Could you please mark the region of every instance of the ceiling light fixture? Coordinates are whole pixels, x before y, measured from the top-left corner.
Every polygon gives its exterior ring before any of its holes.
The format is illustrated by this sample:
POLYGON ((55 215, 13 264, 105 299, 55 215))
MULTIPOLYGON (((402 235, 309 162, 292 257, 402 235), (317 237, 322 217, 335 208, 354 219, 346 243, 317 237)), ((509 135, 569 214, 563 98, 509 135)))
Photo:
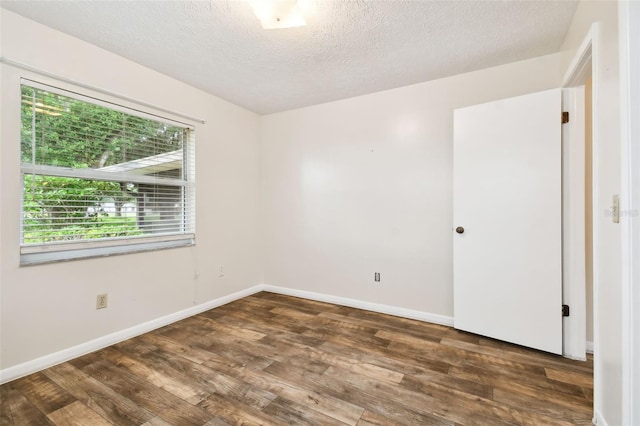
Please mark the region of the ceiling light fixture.
POLYGON ((301 12, 297 0, 248 0, 253 9, 256 16, 260 21, 264 29, 278 29, 305 26, 306 22, 301 12))

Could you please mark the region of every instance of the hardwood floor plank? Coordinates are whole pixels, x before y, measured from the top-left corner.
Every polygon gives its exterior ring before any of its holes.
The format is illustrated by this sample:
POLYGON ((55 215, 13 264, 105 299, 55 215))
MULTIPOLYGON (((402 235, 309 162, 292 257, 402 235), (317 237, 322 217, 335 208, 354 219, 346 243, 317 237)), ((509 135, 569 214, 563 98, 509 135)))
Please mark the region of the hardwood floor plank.
POLYGON ((345 425, 345 423, 317 411, 307 409, 303 406, 292 401, 278 397, 265 408, 264 412, 280 420, 289 425, 299 424, 320 426, 345 425))
POLYGON ((505 351, 500 348, 496 348, 484 345, 473 345, 468 343, 445 338, 441 342, 443 345, 455 347, 467 351, 515 362, 515 363, 532 365, 541 368, 547 368, 557 366, 561 369, 566 370, 572 370, 578 373, 591 374, 592 369, 586 364, 582 362, 568 360, 558 355, 550 354, 534 350, 529 350, 524 353, 519 352, 520 347, 516 345, 514 351, 505 351))
POLYGON ((311 409, 348 424, 355 424, 362 413, 363 409, 347 401, 320 393, 315 390, 299 386, 296 381, 274 375, 262 370, 253 370, 248 368, 236 369, 230 367, 226 370, 229 375, 235 374, 237 378, 247 383, 251 383, 256 387, 276 394, 309 409, 311 409))
POLYGON ((451 375, 433 371, 423 371, 406 377, 425 383, 431 383, 447 387, 449 389, 464 392, 470 395, 474 395, 481 398, 488 399, 493 399, 493 387, 485 384, 481 384, 451 376, 451 375))
MULTIPOLYGON (((141 358, 137 359, 128 356, 114 348, 104 348, 101 353, 103 357, 117 367, 129 372, 131 375, 142 378, 154 386, 164 390, 184 400, 187 400, 199 395, 206 394, 204 390, 195 387, 190 384, 186 377, 176 377, 167 373, 167 371, 159 371, 145 363, 141 358)), ((147 357, 152 356, 156 351, 145 354, 147 357)))
POLYGON ((403 374, 392 370, 369 363, 360 362, 360 361, 345 357, 310 346, 308 346, 295 342, 281 340, 277 341, 263 339, 263 342, 268 343, 276 348, 279 354, 272 355, 277 361, 284 361, 289 359, 293 354, 300 353, 304 354, 304 358, 311 361, 344 368, 358 374, 375 379, 398 383, 403 379, 403 374))
POLYGON ((476 353, 448 347, 430 342, 425 342, 420 345, 391 342, 388 349, 391 353, 402 354, 417 360, 444 361, 448 363, 450 367, 454 366, 459 367, 467 365, 471 365, 499 372, 506 371, 517 377, 521 375, 543 375, 545 370, 541 367, 520 363, 494 356, 476 353))
POLYGON ((47 415, 57 426, 83 426, 87 425, 96 426, 110 426, 113 424, 79 401, 73 403, 65 406, 47 415))
POLYGON ((332 319, 365 327, 370 327, 376 329, 380 329, 382 319, 384 322, 384 329, 393 332, 404 332, 404 333, 436 342, 439 342, 444 335, 450 330, 437 324, 423 323, 424 326, 413 324, 404 324, 390 323, 385 320, 395 317, 382 314, 382 318, 377 320, 365 315, 348 315, 344 308, 341 313, 335 312, 321 312, 319 316, 325 318, 332 319))
POLYGON ((99 355, 95 352, 90 353, 77 358, 72 359, 67 363, 80 370, 89 365, 100 360, 99 355))
POLYGON ((348 336, 347 339, 357 345, 363 347, 367 347, 376 346, 382 348, 388 347, 389 341, 385 339, 382 339, 374 334, 362 333, 356 331, 352 332, 344 332, 340 329, 335 330, 325 326, 326 327, 316 327, 303 333, 303 335, 319 339, 323 343, 327 341, 336 340, 340 339, 342 337, 348 336))
POLYGON ((219 422, 221 421, 233 425, 241 424, 242 425, 264 425, 285 426, 286 424, 282 420, 267 413, 249 406, 246 406, 234 400, 231 400, 222 395, 212 394, 207 399, 200 402, 198 406, 203 408, 219 422))
POLYGON ((128 426, 139 425, 148 421, 154 417, 152 413, 82 371, 77 369, 70 363, 63 363, 43 371, 45 375, 98 414, 117 425, 128 426))
MULTIPOLYGON (((161 418, 159 417, 155 417, 142 424, 141 426, 172 426, 161 418)), ((209 424, 208 422, 207 425, 209 424)))
POLYGON ((423 384, 409 377, 405 377, 400 386, 396 387, 362 378, 351 374, 350 372, 331 367, 325 374, 333 377, 337 380, 344 381, 356 387, 362 392, 370 393, 374 400, 386 399, 397 405, 427 416, 434 416, 439 420, 448 419, 462 424, 472 418, 480 421, 492 422, 496 425, 514 424, 514 420, 508 410, 494 409, 494 404, 489 400, 459 392, 444 390, 423 384), (451 410, 455 405, 455 411, 451 410))
POLYGON ((317 314, 306 313, 299 309, 294 308, 290 307, 275 307, 270 312, 289 318, 299 321, 303 322, 310 321, 314 320, 317 314))
POLYGON ((337 311, 341 309, 341 306, 319 301, 284 295, 268 292, 261 292, 245 298, 251 301, 264 303, 267 305, 272 306, 276 305, 288 308, 295 306, 297 309, 306 310, 310 313, 315 314, 319 312, 326 312, 337 311))
POLYGON ((401 425, 411 425, 420 426, 424 425, 437 426, 455 426, 455 423, 451 421, 423 415, 417 413, 412 416, 408 416, 402 420, 390 418, 374 412, 366 410, 361 417, 361 418, 357 425, 360 426, 378 426, 401 425))
POLYGON ((394 421, 388 418, 377 413, 372 412, 366 409, 357 424, 357 426, 378 426, 397 425, 401 425, 404 423, 394 421))
POLYGON ((289 318, 283 316, 277 315, 265 322, 259 318, 250 318, 246 314, 241 316, 237 315, 228 315, 217 320, 221 322, 241 322, 249 329, 261 332, 265 334, 270 338, 277 339, 281 337, 285 337, 289 339, 294 339, 302 343, 315 346, 323 342, 318 337, 305 335, 313 329, 309 328, 310 323, 308 320, 303 326, 298 322, 294 322, 289 318))
POLYGON ((257 332, 244 327, 240 327, 236 324, 232 325, 225 324, 210 318, 209 318, 206 313, 186 319, 191 323, 190 326, 191 332, 194 333, 199 330, 201 335, 206 335, 218 332, 218 333, 232 336, 251 341, 258 340, 266 336, 264 333, 257 332))
POLYGON ((577 419, 584 418, 584 414, 591 413, 588 409, 582 416, 579 411, 572 415, 567 415, 569 411, 566 407, 536 398, 531 396, 516 392, 511 392, 500 389, 495 389, 494 394, 494 399, 498 402, 506 403, 519 406, 526 407, 526 411, 534 413, 542 417, 546 417, 550 419, 560 419, 565 418, 572 423, 577 419))
MULTIPOLYGON (((151 344, 146 343, 140 339, 130 339, 118 343, 112 346, 120 350, 123 350, 131 354, 136 354, 136 356, 141 356, 146 353, 151 352, 158 349, 158 347, 151 344)), ((156 330, 156 332, 161 332, 160 330, 156 330)))
POLYGON ((83 370, 127 398, 135 402, 144 408, 158 415, 170 423, 188 426, 192 425, 197 426, 204 424, 210 417, 201 409, 192 405, 164 390, 155 387, 141 378, 133 376, 124 370, 115 366, 104 359, 85 367, 83 370))
POLYGON ((293 322, 287 318, 270 312, 262 313, 259 310, 257 314, 255 310, 242 310, 227 308, 227 310, 220 312, 211 311, 207 312, 207 318, 217 321, 229 324, 236 324, 240 323, 244 324, 247 328, 265 333, 271 335, 284 332, 296 334, 301 334, 308 330, 307 326, 298 322, 293 322))
POLYGON ((442 360, 420 359, 419 362, 409 354, 402 352, 394 352, 388 348, 374 347, 366 347, 358 344, 348 339, 337 337, 333 337, 318 348, 331 353, 338 353, 350 358, 378 365, 385 368, 405 374, 415 374, 424 371, 435 371, 447 373, 451 367, 451 365, 442 360))
POLYGON ((251 382, 255 382, 270 383, 281 388, 277 393, 282 397, 310 409, 350 425, 355 425, 360 417, 364 409, 346 400, 334 397, 325 393, 299 386, 297 381, 293 381, 261 371, 251 372, 247 371, 247 379, 251 382))
POLYGON ((15 388, 31 402, 36 407, 46 415, 57 410, 76 401, 74 397, 48 378, 41 372, 16 380, 14 383, 15 388))
POLYGON ((564 371, 553 368, 545 368, 546 376, 550 379, 558 381, 565 383, 572 384, 580 386, 584 388, 588 388, 593 389, 593 381, 592 376, 586 374, 573 372, 569 371, 564 371))
POLYGON ((46 416, 14 387, 13 382, 0 386, 0 425, 54 425, 46 416))
POLYGON ((452 328, 434 323, 428 323, 386 314, 379 313, 360 309, 356 309, 342 306, 336 311, 343 314, 352 320, 357 319, 361 321, 377 323, 384 322, 386 328, 392 330, 404 330, 409 334, 417 333, 418 335, 424 334, 425 330, 429 330, 428 334, 435 335, 448 332, 452 328))
POLYGON ((249 296, 112 346, 0 386, 0 425, 48 425, 99 424, 158 426, 279 425, 437 425, 444 426, 485 425, 590 425, 593 402, 593 357, 582 363, 438 325, 330 304, 264 292, 249 296))
POLYGON ((359 419, 364 409, 350 402, 313 391, 310 391, 293 386, 283 388, 280 395, 302 406, 330 417, 349 425, 355 425, 359 419))
POLYGON ((166 352, 177 354, 196 363, 203 363, 211 358, 211 352, 189 343, 193 341, 198 341, 198 338, 193 340, 188 336, 184 336, 181 343, 174 339, 181 338, 173 334, 174 338, 171 338, 171 334, 168 335, 166 330, 161 333, 150 333, 137 337, 139 339, 149 343, 166 352))
POLYGON ((515 384, 528 387, 533 392, 546 392, 550 394, 555 398, 559 395, 563 397, 568 396, 572 396, 582 399, 586 397, 583 388, 575 385, 550 380, 544 376, 529 374, 514 374, 511 372, 489 368, 483 368, 473 365, 466 366, 452 366, 448 374, 452 377, 460 378, 468 381, 486 385, 495 388, 501 388, 505 390, 509 390, 513 388, 515 384))
MULTIPOLYGON (((192 386, 201 389, 200 393, 208 397, 214 393, 239 402, 247 406, 262 409, 277 397, 274 393, 254 387, 251 383, 247 383, 232 375, 223 373, 217 368, 211 368, 205 364, 196 364, 171 354, 159 352, 155 354, 149 354, 146 358, 151 365, 162 370, 167 376, 188 377, 192 386)), ((219 367, 219 363, 214 365, 219 367)))
MULTIPOLYGON (((275 364, 269 367, 269 373, 291 383, 294 383, 305 388, 311 388, 338 399, 347 399, 361 407, 383 417, 389 418, 400 424, 410 424, 412 419, 420 418, 423 424, 443 424, 443 419, 434 416, 429 413, 422 413, 404 405, 399 401, 403 398, 394 398, 390 393, 390 389, 394 389, 393 385, 388 386, 373 380, 368 381, 369 386, 360 387, 361 382, 354 384, 347 380, 343 380, 342 374, 330 375, 326 374, 334 368, 332 367, 323 374, 318 374, 302 369, 292 369, 280 364, 275 364)), ((347 372, 341 371, 346 375, 354 375, 351 371, 347 372)), ((420 402, 422 403, 429 402, 428 397, 420 402)))

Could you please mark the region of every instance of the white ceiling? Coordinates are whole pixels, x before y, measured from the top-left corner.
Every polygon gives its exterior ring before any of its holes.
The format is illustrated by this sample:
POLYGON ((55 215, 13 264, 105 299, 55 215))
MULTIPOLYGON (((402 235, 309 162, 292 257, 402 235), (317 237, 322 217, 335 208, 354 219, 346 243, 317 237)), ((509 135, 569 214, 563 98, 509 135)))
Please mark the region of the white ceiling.
POLYGON ((263 30, 247 2, 242 0, 166 1, 1 1, 2 7, 94 44, 261 114, 277 112, 389 89, 556 52, 560 47, 577 5, 576 1, 559 0, 530 1, 334 0, 299 0, 309 25, 293 29, 263 30))

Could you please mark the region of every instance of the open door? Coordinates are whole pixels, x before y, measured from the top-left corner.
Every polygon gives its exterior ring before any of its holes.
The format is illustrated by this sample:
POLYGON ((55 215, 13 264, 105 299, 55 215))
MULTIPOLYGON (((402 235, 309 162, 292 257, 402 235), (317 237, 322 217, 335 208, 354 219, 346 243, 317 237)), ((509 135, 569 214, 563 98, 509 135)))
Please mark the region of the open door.
POLYGON ((454 110, 454 324, 455 328, 557 354, 562 354, 562 327, 561 130, 561 90, 556 89, 454 110))

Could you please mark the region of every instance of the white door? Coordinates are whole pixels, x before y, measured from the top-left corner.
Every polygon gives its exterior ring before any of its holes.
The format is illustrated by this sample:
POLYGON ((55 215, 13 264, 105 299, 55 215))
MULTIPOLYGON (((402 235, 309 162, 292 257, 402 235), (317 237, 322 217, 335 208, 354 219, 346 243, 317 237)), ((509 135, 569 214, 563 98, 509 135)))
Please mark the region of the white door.
POLYGON ((556 89, 454 110, 454 322, 455 328, 557 354, 562 354, 561 163, 561 90, 556 89))

